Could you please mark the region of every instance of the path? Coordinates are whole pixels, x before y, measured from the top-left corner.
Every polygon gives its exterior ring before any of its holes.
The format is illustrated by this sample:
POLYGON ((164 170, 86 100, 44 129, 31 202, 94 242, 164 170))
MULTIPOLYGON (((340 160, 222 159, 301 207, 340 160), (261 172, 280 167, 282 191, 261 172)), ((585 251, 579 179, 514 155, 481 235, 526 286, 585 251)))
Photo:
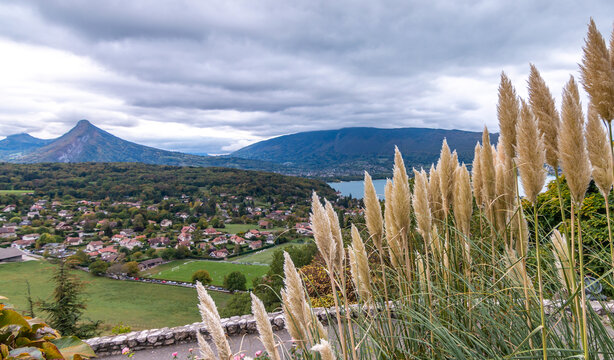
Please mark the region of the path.
MULTIPOLYGON (((172 353, 177 352, 177 359, 187 359, 190 353, 189 349, 193 349, 193 354, 199 356, 198 344, 194 342, 190 343, 162 347, 137 351, 131 359, 138 360, 169 360, 173 358, 172 353)), ((263 350, 263 346, 258 338, 257 334, 249 334, 249 335, 230 337, 229 341, 232 351, 238 353, 240 350, 248 356, 253 357, 256 351, 263 350)), ((275 332, 276 340, 281 341, 288 347, 290 346, 290 338, 286 330, 275 332)), ((126 355, 112 355, 114 356, 101 357, 98 359, 111 360, 127 359, 126 355)), ((215 346, 210 342, 211 347, 215 350, 215 346)))

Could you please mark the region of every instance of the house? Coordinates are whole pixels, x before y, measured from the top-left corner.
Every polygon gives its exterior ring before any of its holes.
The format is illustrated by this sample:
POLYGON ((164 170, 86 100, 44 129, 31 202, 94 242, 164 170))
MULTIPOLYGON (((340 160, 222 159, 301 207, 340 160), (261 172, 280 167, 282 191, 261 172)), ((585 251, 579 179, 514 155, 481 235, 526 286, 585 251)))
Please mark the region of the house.
POLYGON ((214 251, 210 254, 210 256, 218 258, 224 258, 228 256, 229 255, 229 251, 226 249, 222 249, 214 251))
POLYGON ((160 224, 161 227, 167 227, 172 226, 173 222, 172 221, 167 219, 163 219, 160 224))
POLYGON ((27 213, 27 217, 29 218, 33 218, 41 216, 40 215, 39 211, 31 211, 27 213))
POLYGON ((169 238, 165 237, 155 237, 157 238, 152 238, 148 240, 150 247, 155 248, 163 248, 170 244, 170 242, 169 238))
POLYGON ((125 238, 120 241, 119 240, 119 245, 127 248, 131 250, 135 248, 135 247, 139 247, 143 244, 139 241, 140 240, 134 239, 125 238))
POLYGON ((215 245, 220 245, 228 243, 228 239, 224 236, 218 236, 211 242, 215 245))
POLYGON ((136 232, 132 229, 124 229, 120 231, 120 235, 129 236, 133 236, 135 233, 136 232))
POLYGON ((68 246, 75 246, 80 245, 84 242, 83 241, 80 237, 67 237, 65 241, 65 242, 67 245, 68 246))
POLYGON ((183 232, 178 235, 178 241, 183 241, 192 242, 192 235, 189 233, 185 233, 183 232))
POLYGON ((91 242, 87 244, 86 249, 87 252, 93 252, 103 248, 104 246, 103 242, 101 241, 91 241, 91 242))
POLYGON ((185 240, 183 241, 179 241, 176 246, 177 250, 180 247, 184 247, 191 248, 189 247, 193 244, 189 241, 185 241, 185 240))
POLYGON ((209 236, 213 236, 221 234, 222 233, 214 228, 208 228, 203 231, 203 235, 209 236))
POLYGON ((116 234, 112 236, 111 239, 114 242, 119 242, 127 238, 125 237, 127 236, 120 234, 116 234))
POLYGON ((65 222, 61 222, 56 226, 56 230, 67 231, 68 231, 72 230, 72 226, 65 222))
POLYGON ((249 245, 249 247, 253 250, 263 247, 261 246, 263 245, 261 240, 256 240, 258 241, 252 241, 249 245))
POLYGON ((12 212, 16 210, 16 205, 9 205, 7 206, 1 211, 6 212, 12 212))
POLYGON ((311 235, 314 233, 313 232, 309 223, 303 222, 305 223, 296 223, 295 225, 295 229, 297 233, 304 235, 311 235))
POLYGON ((195 231, 195 227, 192 225, 187 225, 189 226, 184 226, 181 230, 182 233, 193 233, 195 231))
POLYGON ((23 261, 23 257, 24 253, 20 250, 16 248, 10 247, 12 248, 0 248, 0 263, 9 262, 18 262, 23 261))
POLYGON ((258 223, 259 227, 262 228, 267 229, 271 229, 273 227, 271 222, 270 222, 266 220, 260 220, 258 223))
POLYGON ((246 243, 246 240, 240 236, 234 235, 232 237, 231 235, 230 241, 236 244, 241 245, 246 243))
POLYGON ((245 233, 244 237, 247 239, 250 239, 261 236, 260 235, 260 232, 258 230, 252 229, 245 233))
POLYGON ((8 238, 15 237, 16 235, 15 231, 15 227, 1 227, 0 230, 0 238, 8 238))
POLYGON ((22 236, 22 240, 29 240, 27 241, 34 240, 34 241, 37 240, 39 237, 40 239, 40 234, 36 233, 31 233, 33 234, 27 234, 22 236))
POLYGON ((25 240, 21 239, 23 240, 17 240, 12 242, 11 247, 21 249, 34 245, 36 242, 36 240, 25 240))
POLYGON ((139 271, 142 271, 154 267, 163 263, 164 263, 164 260, 160 258, 156 258, 147 260, 143 261, 138 264, 139 271))

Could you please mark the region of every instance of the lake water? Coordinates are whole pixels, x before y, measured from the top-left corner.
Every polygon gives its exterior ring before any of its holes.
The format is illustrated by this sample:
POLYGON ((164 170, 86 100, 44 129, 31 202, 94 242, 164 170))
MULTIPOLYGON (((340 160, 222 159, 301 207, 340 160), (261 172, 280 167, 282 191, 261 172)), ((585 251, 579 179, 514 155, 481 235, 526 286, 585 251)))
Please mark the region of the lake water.
MULTIPOLYGON (((350 196, 350 195, 354 198, 362 199, 364 194, 364 181, 346 181, 344 182, 332 182, 327 184, 337 191, 338 191, 344 196, 350 196)), ((377 194, 380 199, 384 199, 384 194, 386 181, 384 178, 379 180, 372 180, 377 194)), ((555 177, 551 175, 548 175, 545 184, 546 184, 542 190, 542 192, 546 190, 547 184, 555 179, 555 177)), ((520 189, 520 195, 524 197, 524 191, 523 191, 521 183, 519 183, 520 189)))

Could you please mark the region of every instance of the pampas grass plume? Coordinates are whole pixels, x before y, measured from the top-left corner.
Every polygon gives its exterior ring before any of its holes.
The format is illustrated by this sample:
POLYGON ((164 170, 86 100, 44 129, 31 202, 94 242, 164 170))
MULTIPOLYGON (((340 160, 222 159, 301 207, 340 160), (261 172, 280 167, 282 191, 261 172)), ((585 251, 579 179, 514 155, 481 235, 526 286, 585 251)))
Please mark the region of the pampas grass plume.
POLYGON ((330 250, 336 252, 332 257, 335 261, 335 265, 338 272, 341 274, 343 270, 345 258, 345 254, 339 219, 337 214, 334 209, 331 203, 327 200, 325 200, 325 208, 330 225, 331 237, 333 239, 333 243, 330 250))
POLYGON ((332 349, 327 340, 321 339, 319 344, 313 346, 311 349, 313 351, 319 352, 322 360, 334 360, 335 358, 333 354, 332 349))
POLYGON ((469 236, 471 218, 473 207, 471 185, 468 170, 464 164, 455 170, 454 177, 454 189, 453 193, 454 199, 453 203, 454 207, 454 215, 457 226, 465 236, 469 236))
POLYGON ((199 350, 201 359, 206 360, 215 360, 215 356, 213 352, 213 351, 208 343, 204 338, 198 329, 196 332, 198 345, 199 345, 199 350))
POLYGON ((519 102, 514 88, 510 80, 504 72, 502 72, 498 93, 497 116, 498 116, 500 131, 500 138, 499 142, 503 145, 503 150, 509 158, 515 158, 516 126, 519 115, 519 102))
POLYGON ((483 205, 483 199, 482 195, 483 189, 482 183, 481 162, 481 150, 482 148, 478 141, 474 149, 474 159, 473 159, 471 175, 472 179, 473 191, 477 206, 480 207, 483 205))
MULTIPOLYGON (((404 162, 401 154, 397 147, 395 147, 395 161, 393 173, 392 204, 392 208, 393 218, 396 224, 398 231, 405 234, 409 232, 410 219, 411 213, 411 193, 409 185, 409 181, 404 162)), ((386 198, 386 202, 390 199, 386 198)))
POLYGON ((280 360, 280 357, 275 346, 274 337, 272 327, 265 309, 264 305, 260 299, 252 293, 250 293, 252 301, 252 312, 254 315, 258 332, 260 335, 260 339, 267 352, 272 359, 273 360, 280 360))
POLYGON ((559 166, 558 162, 559 158, 558 153, 558 141, 560 121, 558 113, 555 106, 554 100, 544 80, 535 66, 531 63, 530 68, 530 73, 528 82, 529 98, 529 102, 532 111, 537 120, 538 126, 540 133, 543 137, 544 144, 546 152, 546 162, 555 169, 559 166))
POLYGON ((324 207, 321 203, 315 191, 312 196, 312 211, 310 215, 310 220, 315 242, 319 251, 327 265, 330 265, 334 264, 336 251, 337 246, 331 232, 331 223, 324 207))
POLYGON ((496 174, 493 149, 490 143, 490 139, 487 127, 484 127, 482 138, 482 147, 480 155, 480 168, 482 176, 482 200, 490 208, 495 197, 496 187, 496 174))
POLYGON ((604 197, 607 198, 610 192, 614 180, 613 175, 613 162, 611 150, 605 130, 598 118, 599 116, 595 108, 591 103, 588 110, 588 119, 585 131, 585 139, 587 146, 588 153, 592 168, 592 176, 596 185, 604 197))
POLYGON ((572 75, 563 90, 562 113, 562 123, 559 141, 559 150, 562 168, 573 200, 578 204, 582 202, 591 178, 591 173, 584 135, 584 117, 582 111, 577 85, 572 75))
POLYGON ((357 228, 352 224, 351 229, 352 245, 349 252, 350 256, 350 263, 352 276, 355 286, 364 302, 370 302, 372 295, 371 279, 367 252, 357 228))
POLYGON ((365 221, 371 238, 379 251, 382 251, 383 223, 383 217, 379 200, 374 187, 371 176, 365 171, 364 183, 365 183, 364 197, 365 211, 365 221))
POLYGON ((439 174, 437 170, 432 164, 429 173, 429 181, 428 185, 429 199, 429 204, 432 214, 432 218, 438 225, 443 221, 443 217, 442 202, 440 188, 440 179, 439 174))
POLYGON ((428 182, 426 173, 423 169, 419 172, 414 169, 414 191, 412 199, 412 202, 416 219, 417 231, 428 241, 432 225, 432 219, 428 196, 428 182))
POLYGON ((454 184, 454 172, 457 166, 453 161, 453 156, 445 138, 443 141, 439 160, 437 164, 437 171, 439 175, 439 190, 441 193, 442 207, 444 212, 444 216, 447 216, 452 207, 454 184))
POLYGON ((532 203, 536 202, 537 195, 541 190, 545 182, 546 174, 544 167, 545 159, 545 150, 542 137, 539 133, 536 120, 529 107, 524 101, 521 101, 521 117, 517 127, 517 146, 516 151, 518 155, 518 161, 517 165, 519 170, 522 184, 527 199, 532 203))
POLYGON ((588 32, 583 49, 584 54, 580 67, 583 85, 591 100, 600 116, 606 121, 611 122, 614 117, 614 65, 612 55, 608 50, 604 39, 600 32, 599 32, 593 19, 591 18, 588 28, 588 32))

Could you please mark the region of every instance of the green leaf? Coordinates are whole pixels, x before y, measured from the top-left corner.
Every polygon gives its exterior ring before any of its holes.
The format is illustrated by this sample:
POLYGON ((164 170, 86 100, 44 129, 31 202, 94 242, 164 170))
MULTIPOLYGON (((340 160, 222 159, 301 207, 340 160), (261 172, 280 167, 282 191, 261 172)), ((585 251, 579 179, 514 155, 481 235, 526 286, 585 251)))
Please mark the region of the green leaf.
POLYGON ((3 309, 0 313, 0 328, 10 325, 18 325, 29 329, 31 328, 27 321, 20 314, 13 310, 9 309, 3 309))
POLYGON ((59 359, 63 360, 64 356, 55 345, 49 342, 45 342, 42 344, 42 348, 45 354, 45 358, 48 359, 59 359))
POLYGON ((33 358, 34 359, 44 359, 43 355, 39 349, 34 347, 24 347, 20 348, 14 349, 9 352, 9 357, 21 357, 28 356, 29 359, 33 358))
POLYGON ((74 355, 78 355, 88 357, 94 357, 96 356, 94 352, 89 345, 74 336, 68 336, 57 339, 50 340, 50 342, 57 346, 57 347, 66 359, 72 359, 74 355))

